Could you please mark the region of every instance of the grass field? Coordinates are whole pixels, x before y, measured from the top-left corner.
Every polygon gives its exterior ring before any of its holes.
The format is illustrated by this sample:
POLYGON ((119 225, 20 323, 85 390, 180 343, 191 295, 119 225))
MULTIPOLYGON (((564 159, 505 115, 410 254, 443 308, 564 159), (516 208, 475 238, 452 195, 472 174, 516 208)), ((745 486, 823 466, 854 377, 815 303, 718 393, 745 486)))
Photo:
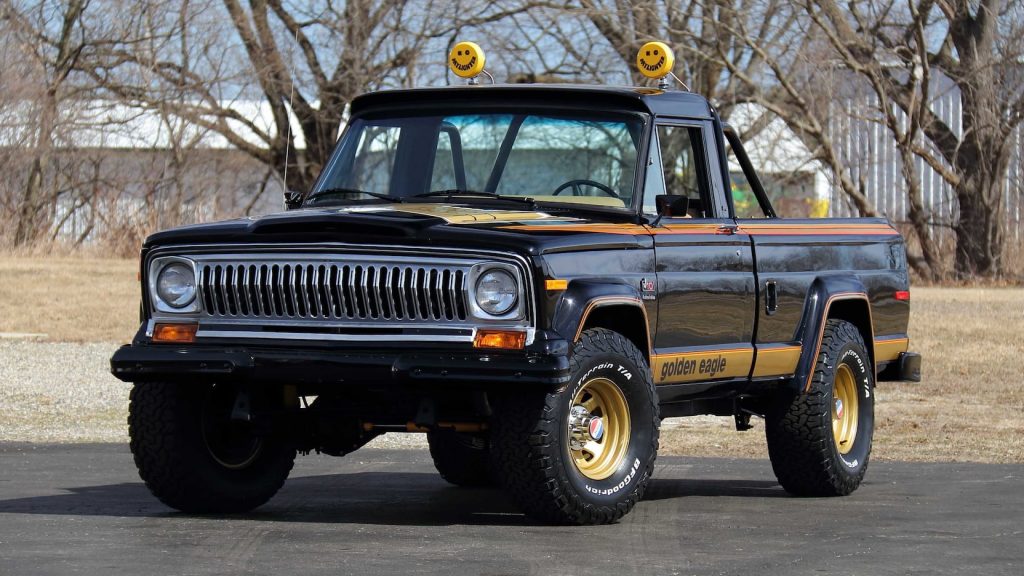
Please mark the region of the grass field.
POLYGON ((43 257, 39 258, 0 256, 0 333, 24 333, 43 334, 45 340, 71 342, 128 342, 138 327, 139 289, 137 278, 138 263, 131 260, 76 257, 43 257))
MULTIPOLYGON (((878 386, 874 458, 945 461, 1024 462, 1024 309, 1024 288, 916 288, 912 290, 911 348, 924 356, 922 383, 885 383, 878 386)), ((138 292, 135 261, 86 258, 46 258, 0 257, 0 333, 43 333, 45 340, 60 342, 125 342, 137 328, 138 292)), ((666 421, 662 436, 662 453, 675 454, 766 457, 762 425, 742 434, 732 430, 732 419, 702 417, 666 421)), ((26 399, 1 388, 15 386, 13 381, 0 382, 0 401, 17 396, 22 404, 26 399)), ((123 417, 103 414, 105 420, 123 423, 123 417)), ((43 409, 39 418, 58 417, 43 409)))

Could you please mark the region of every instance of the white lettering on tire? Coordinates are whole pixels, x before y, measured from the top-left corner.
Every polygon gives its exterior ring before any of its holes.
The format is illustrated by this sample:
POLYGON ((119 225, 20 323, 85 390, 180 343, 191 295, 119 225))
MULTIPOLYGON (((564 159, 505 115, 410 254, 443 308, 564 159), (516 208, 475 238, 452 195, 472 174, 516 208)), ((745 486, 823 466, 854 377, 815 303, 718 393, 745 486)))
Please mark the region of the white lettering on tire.
POLYGON ((615 366, 610 363, 603 363, 593 367, 589 370, 578 380, 577 385, 581 385, 588 380, 593 373, 599 370, 612 368, 615 366))
POLYGON ((610 488, 604 489, 598 489, 594 488, 589 485, 585 485, 586 490, 594 494, 603 496, 615 494, 630 484, 638 471, 639 470, 640 462, 639 458, 636 458, 630 471, 618 484, 610 488))

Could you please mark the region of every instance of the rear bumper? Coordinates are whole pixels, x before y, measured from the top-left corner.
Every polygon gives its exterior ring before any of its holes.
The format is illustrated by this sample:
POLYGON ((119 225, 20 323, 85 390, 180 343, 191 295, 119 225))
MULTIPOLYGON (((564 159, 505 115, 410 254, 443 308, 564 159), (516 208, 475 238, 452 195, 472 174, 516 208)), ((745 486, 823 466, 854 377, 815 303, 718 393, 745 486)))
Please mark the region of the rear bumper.
POLYGON ((883 369, 879 371, 878 378, 879 381, 901 381, 920 382, 921 354, 910 352, 902 352, 897 359, 887 364, 883 369))
POLYGON ((175 345, 138 343, 123 346, 111 357, 111 370, 114 376, 126 382, 169 381, 215 381, 286 382, 290 384, 363 385, 411 384, 470 385, 483 388, 492 383, 534 384, 556 386, 569 380, 568 348, 563 341, 547 341, 541 351, 487 352, 473 350, 385 349, 317 349, 280 346, 247 346, 175 345))

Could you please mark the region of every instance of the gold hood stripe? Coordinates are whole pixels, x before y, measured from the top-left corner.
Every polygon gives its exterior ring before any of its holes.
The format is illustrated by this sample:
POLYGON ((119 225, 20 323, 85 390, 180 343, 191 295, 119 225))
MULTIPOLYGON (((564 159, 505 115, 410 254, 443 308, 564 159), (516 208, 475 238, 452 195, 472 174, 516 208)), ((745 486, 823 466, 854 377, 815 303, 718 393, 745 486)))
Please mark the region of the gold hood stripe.
POLYGON ((576 219, 558 218, 546 213, 535 211, 492 210, 442 204, 424 203, 420 204, 404 204, 392 206, 375 206, 371 209, 346 210, 350 212, 365 212, 376 213, 393 211, 439 218, 450 224, 470 224, 492 222, 516 222, 545 220, 550 219, 569 223, 576 219))

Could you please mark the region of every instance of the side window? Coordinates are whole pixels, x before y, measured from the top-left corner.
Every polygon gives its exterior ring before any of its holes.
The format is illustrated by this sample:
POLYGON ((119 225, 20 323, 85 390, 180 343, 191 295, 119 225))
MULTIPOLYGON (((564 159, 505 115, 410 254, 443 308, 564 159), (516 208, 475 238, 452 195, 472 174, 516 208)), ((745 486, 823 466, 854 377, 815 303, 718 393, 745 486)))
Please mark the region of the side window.
POLYGON ((689 197, 689 207, 686 217, 697 218, 707 217, 712 211, 707 184, 705 155, 701 129, 696 127, 661 125, 656 128, 657 149, 652 148, 645 185, 644 211, 651 214, 655 213, 655 195, 667 194, 689 197), (656 169, 660 162, 661 170, 656 169))
POLYGON ((452 143, 452 139, 450 133, 445 131, 439 131, 430 185, 429 190, 435 191, 453 189, 458 187, 455 165, 455 158, 452 143))
POLYGON ((646 163, 647 169, 646 178, 644 183, 643 202, 643 213, 654 216, 657 216, 656 197, 666 193, 660 150, 660 146, 657 137, 657 131, 655 131, 651 145, 649 149, 649 157, 646 163))

